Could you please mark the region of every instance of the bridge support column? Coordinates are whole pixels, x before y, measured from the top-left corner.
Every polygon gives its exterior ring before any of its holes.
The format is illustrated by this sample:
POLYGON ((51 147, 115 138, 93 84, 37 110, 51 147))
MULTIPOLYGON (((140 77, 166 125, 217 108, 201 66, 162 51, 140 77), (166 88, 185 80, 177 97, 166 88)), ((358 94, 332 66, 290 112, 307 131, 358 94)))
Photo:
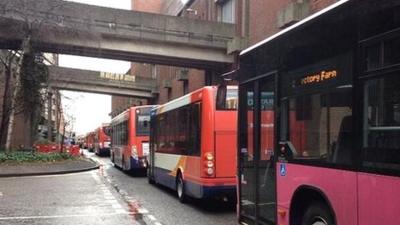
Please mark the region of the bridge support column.
POLYGON ((51 143, 52 139, 52 94, 53 96, 52 89, 50 88, 48 89, 47 104, 47 109, 48 113, 47 118, 47 138, 51 143))

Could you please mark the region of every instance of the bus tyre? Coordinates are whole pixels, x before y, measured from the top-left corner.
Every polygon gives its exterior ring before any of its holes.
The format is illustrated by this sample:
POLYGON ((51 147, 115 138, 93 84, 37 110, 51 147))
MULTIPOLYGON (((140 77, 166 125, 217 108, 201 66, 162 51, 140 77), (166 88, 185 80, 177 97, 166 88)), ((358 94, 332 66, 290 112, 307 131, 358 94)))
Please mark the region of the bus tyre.
POLYGON ((302 225, 334 225, 333 218, 332 214, 331 214, 329 209, 324 204, 320 203, 312 203, 306 210, 302 220, 302 225))
POLYGON ((184 181, 181 174, 182 173, 178 173, 176 184, 176 188, 179 201, 182 203, 186 203, 187 201, 187 197, 185 193, 185 188, 184 181))
POLYGON ((123 171, 127 171, 127 168, 126 163, 124 157, 122 159, 122 169, 123 171))
POLYGON ((155 185, 155 182, 151 175, 150 171, 148 168, 147 173, 148 183, 153 185, 154 183, 155 185))

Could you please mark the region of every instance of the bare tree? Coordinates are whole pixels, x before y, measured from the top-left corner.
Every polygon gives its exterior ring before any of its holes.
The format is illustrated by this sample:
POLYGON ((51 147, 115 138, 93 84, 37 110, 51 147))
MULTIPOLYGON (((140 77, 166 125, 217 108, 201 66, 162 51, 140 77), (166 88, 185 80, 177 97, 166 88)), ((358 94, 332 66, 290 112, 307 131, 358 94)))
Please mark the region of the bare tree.
MULTIPOLYGON (((32 39, 39 40, 41 35, 43 35, 43 25, 47 24, 58 23, 51 20, 53 18, 34 16, 33 14, 42 12, 34 12, 30 11, 28 6, 35 4, 40 4, 36 1, 28 0, 3 0, 0 4, 3 14, 12 13, 12 15, 22 21, 21 26, 16 26, 15 28, 17 33, 22 34, 23 38, 21 42, 20 46, 12 46, 18 50, 18 56, 14 71, 10 60, 1 60, 6 69, 5 86, 3 106, 3 111, 1 123, 1 134, 3 137, 6 129, 5 147, 7 151, 11 149, 11 138, 13 134, 14 119, 17 112, 16 108, 18 96, 22 102, 24 111, 30 113, 31 121, 36 114, 37 117, 37 109, 31 109, 31 112, 27 111, 28 106, 37 107, 34 105, 29 105, 33 102, 29 100, 32 95, 28 92, 33 91, 38 92, 38 90, 25 90, 21 85, 30 83, 24 81, 25 72, 29 70, 24 70, 23 66, 29 66, 30 64, 26 62, 28 57, 31 61, 35 56, 35 51, 32 44, 32 39), (14 77, 14 85, 11 85, 11 77, 14 77), (32 110, 36 113, 32 114, 32 110), (12 92, 9 91, 13 88, 12 92)), ((54 1, 49 3, 48 10, 51 11, 64 5, 63 1, 54 1)), ((31 75, 31 79, 35 79, 35 77, 31 75)), ((11 57, 14 59, 15 56, 11 57)))

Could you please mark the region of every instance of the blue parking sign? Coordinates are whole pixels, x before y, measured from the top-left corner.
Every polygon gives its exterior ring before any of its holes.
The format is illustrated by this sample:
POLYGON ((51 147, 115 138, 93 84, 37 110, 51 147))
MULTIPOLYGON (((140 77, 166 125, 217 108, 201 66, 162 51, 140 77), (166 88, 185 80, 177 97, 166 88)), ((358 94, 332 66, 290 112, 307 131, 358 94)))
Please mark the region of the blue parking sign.
POLYGON ((282 176, 286 176, 287 171, 286 170, 286 164, 284 163, 283 162, 280 166, 280 175, 282 176))

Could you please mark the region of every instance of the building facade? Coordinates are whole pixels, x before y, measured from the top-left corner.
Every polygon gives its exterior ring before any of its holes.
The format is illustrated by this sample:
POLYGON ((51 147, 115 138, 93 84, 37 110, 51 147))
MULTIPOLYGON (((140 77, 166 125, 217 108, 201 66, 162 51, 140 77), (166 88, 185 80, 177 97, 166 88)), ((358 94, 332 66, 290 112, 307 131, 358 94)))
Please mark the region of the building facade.
MULTIPOLYGON (((338 1, 336 0, 189 0, 184 3, 180 0, 132 0, 132 10, 153 13, 184 17, 188 18, 229 23, 235 24, 236 28, 236 35, 243 38, 243 48, 250 46, 272 35, 289 26, 314 13, 338 1)), ((121 112, 128 107, 132 105, 145 104, 162 104, 206 85, 217 84, 222 81, 220 75, 236 68, 236 64, 222 71, 205 71, 187 68, 181 68, 159 65, 139 63, 131 63, 130 75, 140 76, 153 78, 157 80, 158 90, 154 99, 139 99, 120 97, 112 97, 112 116, 117 112, 121 112)))

